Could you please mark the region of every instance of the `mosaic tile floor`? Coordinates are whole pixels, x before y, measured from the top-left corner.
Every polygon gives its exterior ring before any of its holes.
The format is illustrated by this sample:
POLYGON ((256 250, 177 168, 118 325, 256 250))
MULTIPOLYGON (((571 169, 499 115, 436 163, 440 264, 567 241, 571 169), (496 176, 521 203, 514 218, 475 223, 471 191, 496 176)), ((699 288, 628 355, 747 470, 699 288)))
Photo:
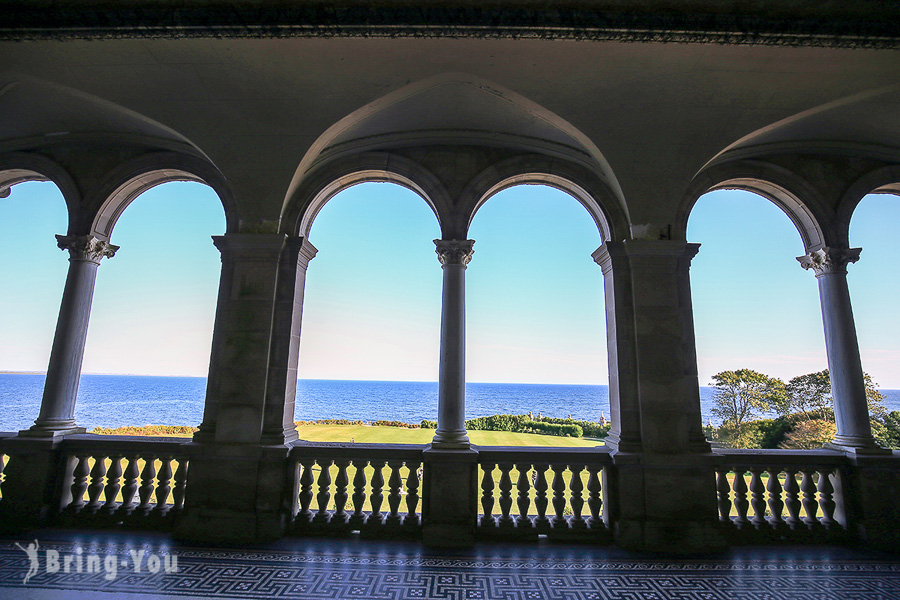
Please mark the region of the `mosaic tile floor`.
POLYGON ((159 534, 102 533, 42 531, 17 539, 0 537, 0 599, 183 599, 187 598, 270 599, 611 600, 882 600, 900 599, 900 556, 828 547, 780 548, 738 548, 722 554, 684 559, 633 554, 616 549, 543 544, 534 546, 487 544, 468 551, 444 552, 426 549, 416 543, 313 539, 289 539, 270 544, 239 548, 212 548, 178 544, 159 534), (34 564, 25 550, 37 540, 34 564))

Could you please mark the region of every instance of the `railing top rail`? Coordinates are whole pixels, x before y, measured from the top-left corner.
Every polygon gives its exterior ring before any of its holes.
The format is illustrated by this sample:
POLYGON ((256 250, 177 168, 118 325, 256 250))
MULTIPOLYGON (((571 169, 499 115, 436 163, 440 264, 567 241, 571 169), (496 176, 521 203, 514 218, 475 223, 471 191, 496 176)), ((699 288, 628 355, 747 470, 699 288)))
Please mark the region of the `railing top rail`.
POLYGON ((17 432, 0 432, 0 450, 1 452, 5 445, 4 443, 8 440, 13 439, 17 437, 17 432))
POLYGON ((726 465, 755 466, 761 467, 794 466, 838 466, 848 464, 848 458, 841 452, 826 449, 804 450, 769 449, 715 449, 713 454, 723 457, 726 465))
POLYGON ((70 451, 132 453, 164 454, 169 453, 180 453, 184 452, 183 446, 191 442, 191 438, 136 436, 98 435, 94 434, 81 434, 66 437, 61 444, 62 449, 70 451))
POLYGON ((586 464, 612 464, 609 448, 604 446, 577 448, 555 447, 514 447, 492 446, 478 446, 478 462, 506 462, 555 463, 566 462, 586 464))
POLYGON ((383 444, 297 441, 292 443, 290 457, 295 459, 306 458, 331 459, 349 459, 422 460, 422 454, 427 445, 403 444, 383 444))

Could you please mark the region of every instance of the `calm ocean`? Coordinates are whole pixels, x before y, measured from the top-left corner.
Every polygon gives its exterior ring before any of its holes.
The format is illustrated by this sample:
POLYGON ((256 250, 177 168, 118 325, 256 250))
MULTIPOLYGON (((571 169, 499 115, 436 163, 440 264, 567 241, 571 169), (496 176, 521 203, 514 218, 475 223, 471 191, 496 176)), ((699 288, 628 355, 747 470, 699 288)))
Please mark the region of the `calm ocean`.
MULTIPOLYGON (((87 428, 153 424, 172 425, 196 425, 201 422, 206 382, 205 378, 135 376, 116 375, 84 375, 81 381, 76 411, 76 421, 87 428)), ((296 420, 312 420, 334 418, 371 421, 383 419, 417 423, 424 419, 437 419, 437 384, 433 382, 403 382, 303 380, 298 383, 296 420)), ((610 418, 608 387, 599 385, 554 385, 469 383, 467 387, 467 418, 497 414, 522 414, 531 411, 547 416, 564 417, 597 421, 602 414, 610 418)), ((43 374, 0 374, 0 431, 15 431, 29 427, 39 412, 44 378, 43 374)), ((700 389, 704 424, 710 417, 712 388, 705 387, 700 389)), ((887 410, 900 410, 900 390, 883 390, 887 410)))

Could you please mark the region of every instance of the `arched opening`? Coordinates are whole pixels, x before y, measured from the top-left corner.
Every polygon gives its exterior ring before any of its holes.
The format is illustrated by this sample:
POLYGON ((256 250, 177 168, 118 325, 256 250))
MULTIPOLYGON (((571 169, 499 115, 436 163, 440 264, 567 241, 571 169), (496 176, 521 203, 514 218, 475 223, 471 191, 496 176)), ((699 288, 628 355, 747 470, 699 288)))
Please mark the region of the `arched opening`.
MULTIPOLYGON (((609 416, 608 371, 602 273, 590 256, 602 241, 597 224, 573 196, 548 185, 520 185, 503 189, 486 200, 472 220, 469 237, 475 240, 475 253, 467 273, 467 418, 482 417, 498 414, 528 415, 566 420, 603 421, 609 416)), ((537 445, 597 445, 595 438, 543 437, 531 439, 537 445)))
MULTIPOLYGON (((718 427, 731 419, 729 411, 738 414, 741 410, 728 406, 716 413, 714 380, 717 374, 747 370, 786 382, 798 376, 827 369, 819 296, 815 277, 801 268, 794 257, 805 255, 804 244, 796 227, 779 206, 756 194, 740 190, 717 190, 705 194, 694 205, 688 225, 688 240, 703 244, 691 264, 691 283, 703 423, 715 425, 706 432, 714 438, 720 435, 718 427)), ((775 411, 765 406, 757 406, 747 415, 737 415, 738 430, 745 431, 744 423, 773 416, 775 411)), ((751 432, 744 435, 721 433, 730 439, 720 441, 742 446, 756 446, 761 436, 751 432)))
MULTIPOLYGON (((295 418, 302 422, 335 419, 357 422, 396 421, 413 424, 436 418, 441 302, 441 268, 435 254, 434 239, 440 238, 440 227, 429 205, 409 188, 394 184, 367 182, 338 191, 319 210, 309 232, 309 240, 319 251, 307 269, 300 347, 299 377, 295 418)), ((384 429, 355 427, 330 429, 320 424, 300 426, 300 438, 316 441, 391 441, 371 435, 384 433, 384 429)), ((419 443, 430 442, 431 430, 397 430, 398 442, 419 443)))
POLYGON ((221 263, 219 254, 209 237, 222 234, 227 229, 220 199, 212 188, 196 182, 167 182, 135 195, 106 227, 111 242, 120 247, 113 258, 103 260, 98 271, 75 417, 84 426, 112 427, 154 425, 195 426, 201 421, 221 263))
MULTIPOLYGON (((40 411, 44 382, 68 265, 67 254, 58 248, 53 235, 65 233, 69 227, 66 203, 58 187, 49 181, 27 181, 7 188, 8 194, 0 195, 0 244, 7 259, 0 264, 0 276, 3 292, 0 296, 0 353, 0 403, 3 407, 1 431, 16 431, 29 428, 40 411)), ((0 173, 0 180, 10 181, 12 173, 0 173)))
MULTIPOLYGON (((900 362, 900 317, 896 310, 896 299, 900 293, 900 279, 894 259, 895 250, 894 227, 900 220, 900 197, 895 193, 871 193, 862 199, 853 213, 849 231, 851 247, 862 247, 860 260, 848 268, 848 280, 863 370, 871 376, 871 382, 878 385, 880 393, 884 395, 883 406, 887 412, 900 410, 900 378, 896 367, 900 362)), ((873 433, 882 445, 898 447, 898 440, 888 435, 873 422, 873 433)))

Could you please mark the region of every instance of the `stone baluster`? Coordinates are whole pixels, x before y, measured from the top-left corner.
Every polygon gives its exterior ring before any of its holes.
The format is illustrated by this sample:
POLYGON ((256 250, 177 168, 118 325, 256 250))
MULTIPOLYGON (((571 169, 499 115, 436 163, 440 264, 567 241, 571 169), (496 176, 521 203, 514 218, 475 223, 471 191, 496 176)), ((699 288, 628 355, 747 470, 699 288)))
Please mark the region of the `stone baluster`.
POLYGON ((749 505, 747 498, 748 489, 745 478, 743 468, 736 468, 734 472, 734 479, 732 488, 734 492, 734 506, 737 512, 737 517, 734 521, 735 525, 740 529, 745 527, 749 523, 747 516, 749 505))
POLYGON ((785 468, 785 482, 784 486, 785 500, 785 504, 788 512, 788 516, 786 520, 787 525, 793 530, 802 522, 799 517, 801 505, 799 498, 799 489, 796 478, 797 470, 793 468, 785 468))
POLYGON ((831 469, 820 469, 818 473, 819 475, 817 486, 817 490, 819 494, 819 506, 822 511, 822 517, 820 522, 826 529, 830 529, 835 526, 834 513, 836 508, 836 504, 833 498, 834 487, 831 481, 831 469))
POLYGON ((365 488, 366 484, 365 468, 368 464, 368 461, 360 459, 354 459, 353 464, 355 469, 355 473, 353 481, 354 491, 352 497, 354 511, 349 520, 351 528, 357 529, 362 527, 365 523, 365 515, 363 511, 366 498, 365 488))
POLYGON ((548 505, 548 500, 547 496, 548 484, 546 479, 547 463, 535 464, 536 478, 534 485, 535 491, 535 507, 537 512, 537 516, 534 521, 535 528, 541 531, 549 530, 550 522, 546 516, 546 512, 548 505))
POLYGON ((530 479, 531 466, 530 463, 517 463, 516 468, 519 474, 517 481, 517 501, 518 515, 516 519, 516 525, 520 528, 526 527, 529 528, 533 526, 529 516, 529 512, 531 501, 529 495, 531 486, 530 479))
POLYGON ((345 509, 349 497, 347 490, 349 482, 348 472, 347 471, 351 461, 347 459, 340 459, 335 461, 338 471, 335 481, 335 493, 334 497, 335 505, 335 511, 332 517, 332 523, 344 524, 349 521, 349 516, 345 509))
POLYGON ((421 463, 416 462, 411 464, 407 463, 408 474, 407 479, 407 495, 406 500, 407 514, 404 520, 404 525, 415 527, 419 525, 419 516, 417 512, 419 501, 419 497, 418 492, 420 484, 418 469, 421 463))
POLYGON ((818 505, 816 495, 816 487, 813 476, 814 470, 804 468, 802 472, 803 474, 800 485, 800 489, 803 494, 802 500, 802 504, 805 514, 803 521, 809 529, 818 525, 817 515, 818 505))
POLYGON ((727 477, 729 470, 726 466, 717 470, 717 489, 718 501, 719 519, 721 522, 731 524, 732 522, 731 517, 732 503, 730 495, 731 493, 731 486, 728 481, 727 477))
POLYGON ((435 240, 436 252, 443 269, 438 411, 438 425, 432 443, 432 448, 458 449, 470 447, 465 427, 465 270, 473 255, 474 240, 435 240))
POLYGON ((583 493, 584 485, 581 474, 584 468, 580 465, 576 466, 568 465, 571 473, 570 488, 570 498, 569 503, 573 513, 569 520, 570 527, 574 529, 586 529, 586 523, 582 513, 584 502, 583 493))
POLYGON ((105 488, 107 468, 105 462, 105 458, 102 454, 94 457, 94 465, 90 472, 91 482, 87 490, 89 498, 88 503, 85 508, 85 511, 94 514, 105 504, 101 498, 105 488))
POLYGON ((388 500, 389 514, 385 520, 385 524, 398 525, 402 522, 402 517, 399 511, 402 498, 401 492, 402 484, 401 470, 403 463, 401 460, 390 460, 387 465, 391 469, 388 483, 389 489, 388 500))
POLYGON ((119 505, 116 500, 118 494, 121 488, 121 483, 123 474, 121 462, 122 458, 122 454, 113 454, 109 457, 111 462, 107 474, 107 481, 104 492, 105 501, 102 509, 105 514, 110 515, 114 514, 117 510, 119 505))
POLYGON ((177 461, 178 466, 174 476, 173 504, 172 511, 180 511, 183 509, 186 490, 187 478, 189 464, 187 456, 180 456, 177 461))
POLYGON ((500 508, 501 514, 498 520, 498 527, 510 528, 514 526, 514 521, 510 514, 512 503, 512 495, 511 497, 512 483, 510 473, 513 467, 513 463, 497 463, 501 474, 499 484, 500 496, 498 502, 500 508))
POLYGON ((88 454, 81 454, 76 456, 78 461, 73 472, 73 482, 71 486, 71 490, 72 500, 68 507, 68 510, 76 513, 81 511, 85 505, 84 496, 88 486, 87 480, 90 471, 88 462, 90 457, 88 454))
POLYGON ((482 464, 483 474, 481 485, 482 492, 481 497, 481 502, 483 513, 480 523, 482 527, 492 527, 496 525, 493 516, 494 497, 493 493, 494 487, 493 473, 494 467, 494 463, 486 463, 482 464))
POLYGON ((587 467, 589 475, 587 484, 588 494, 588 504, 590 515, 587 521, 587 525, 592 529, 604 527, 604 523, 601 517, 601 511, 603 502, 601 494, 602 488, 600 477, 601 467, 595 464, 589 464, 587 467))
POLYGON ((158 473, 156 491, 155 489, 156 505, 153 512, 163 516, 168 510, 168 500, 172 487, 172 481, 173 473, 171 465, 173 457, 171 455, 160 457, 161 467, 158 473))
POLYGON ((69 252, 69 267, 50 356, 39 416, 32 427, 20 434, 35 436, 54 436, 69 433, 84 433, 84 428, 77 427, 74 418, 75 406, 88 328, 97 270, 102 258, 114 256, 118 247, 91 236, 68 236, 56 235, 59 248, 69 252))
POLYGON ((138 456, 132 455, 127 458, 127 466, 124 473, 124 484, 122 490, 122 503, 119 508, 119 512, 124 515, 130 515, 136 507, 135 500, 139 485, 138 480, 139 477, 138 456))
POLYGON ((751 480, 749 489, 751 493, 751 505, 753 512, 751 522, 756 529, 760 529, 768 523, 765 517, 766 504, 765 497, 765 488, 762 482, 761 475, 762 468, 757 467, 750 468, 751 476, 751 480))
POLYGON ((318 509, 313 521, 319 523, 327 523, 330 519, 330 515, 328 509, 329 502, 331 498, 331 492, 330 488, 332 483, 330 469, 333 461, 320 459, 316 461, 320 467, 319 476, 317 482, 317 486, 318 490, 316 495, 317 509, 318 509))
POLYGON ((152 497, 155 486, 154 480, 156 475, 155 457, 151 456, 143 456, 145 462, 144 467, 141 473, 141 484, 138 490, 138 494, 140 499, 140 503, 136 511, 143 515, 149 514, 152 509, 152 497))
POLYGON ((374 470, 371 482, 371 492, 370 497, 371 513, 366 524, 377 527, 383 525, 384 516, 381 511, 381 507, 383 500, 383 494, 384 480, 382 471, 386 463, 383 459, 370 462, 374 470))
POLYGON ((300 466, 302 470, 300 476, 299 509, 296 522, 300 524, 305 524, 312 521, 313 514, 310 508, 313 497, 313 487, 314 483, 313 466, 315 463, 314 459, 309 458, 305 458, 300 460, 300 466))
POLYGON ((782 498, 783 489, 779 479, 779 469, 770 467, 767 469, 769 476, 766 486, 768 497, 768 505, 771 515, 769 519, 770 525, 777 530, 783 526, 784 520, 782 516, 784 505, 782 498))
POLYGON ((552 483, 553 497, 552 503, 555 513, 550 521, 553 528, 564 528, 568 525, 565 515, 566 499, 565 495, 566 487, 563 474, 566 468, 565 464, 552 464, 551 467, 554 474, 552 483))

